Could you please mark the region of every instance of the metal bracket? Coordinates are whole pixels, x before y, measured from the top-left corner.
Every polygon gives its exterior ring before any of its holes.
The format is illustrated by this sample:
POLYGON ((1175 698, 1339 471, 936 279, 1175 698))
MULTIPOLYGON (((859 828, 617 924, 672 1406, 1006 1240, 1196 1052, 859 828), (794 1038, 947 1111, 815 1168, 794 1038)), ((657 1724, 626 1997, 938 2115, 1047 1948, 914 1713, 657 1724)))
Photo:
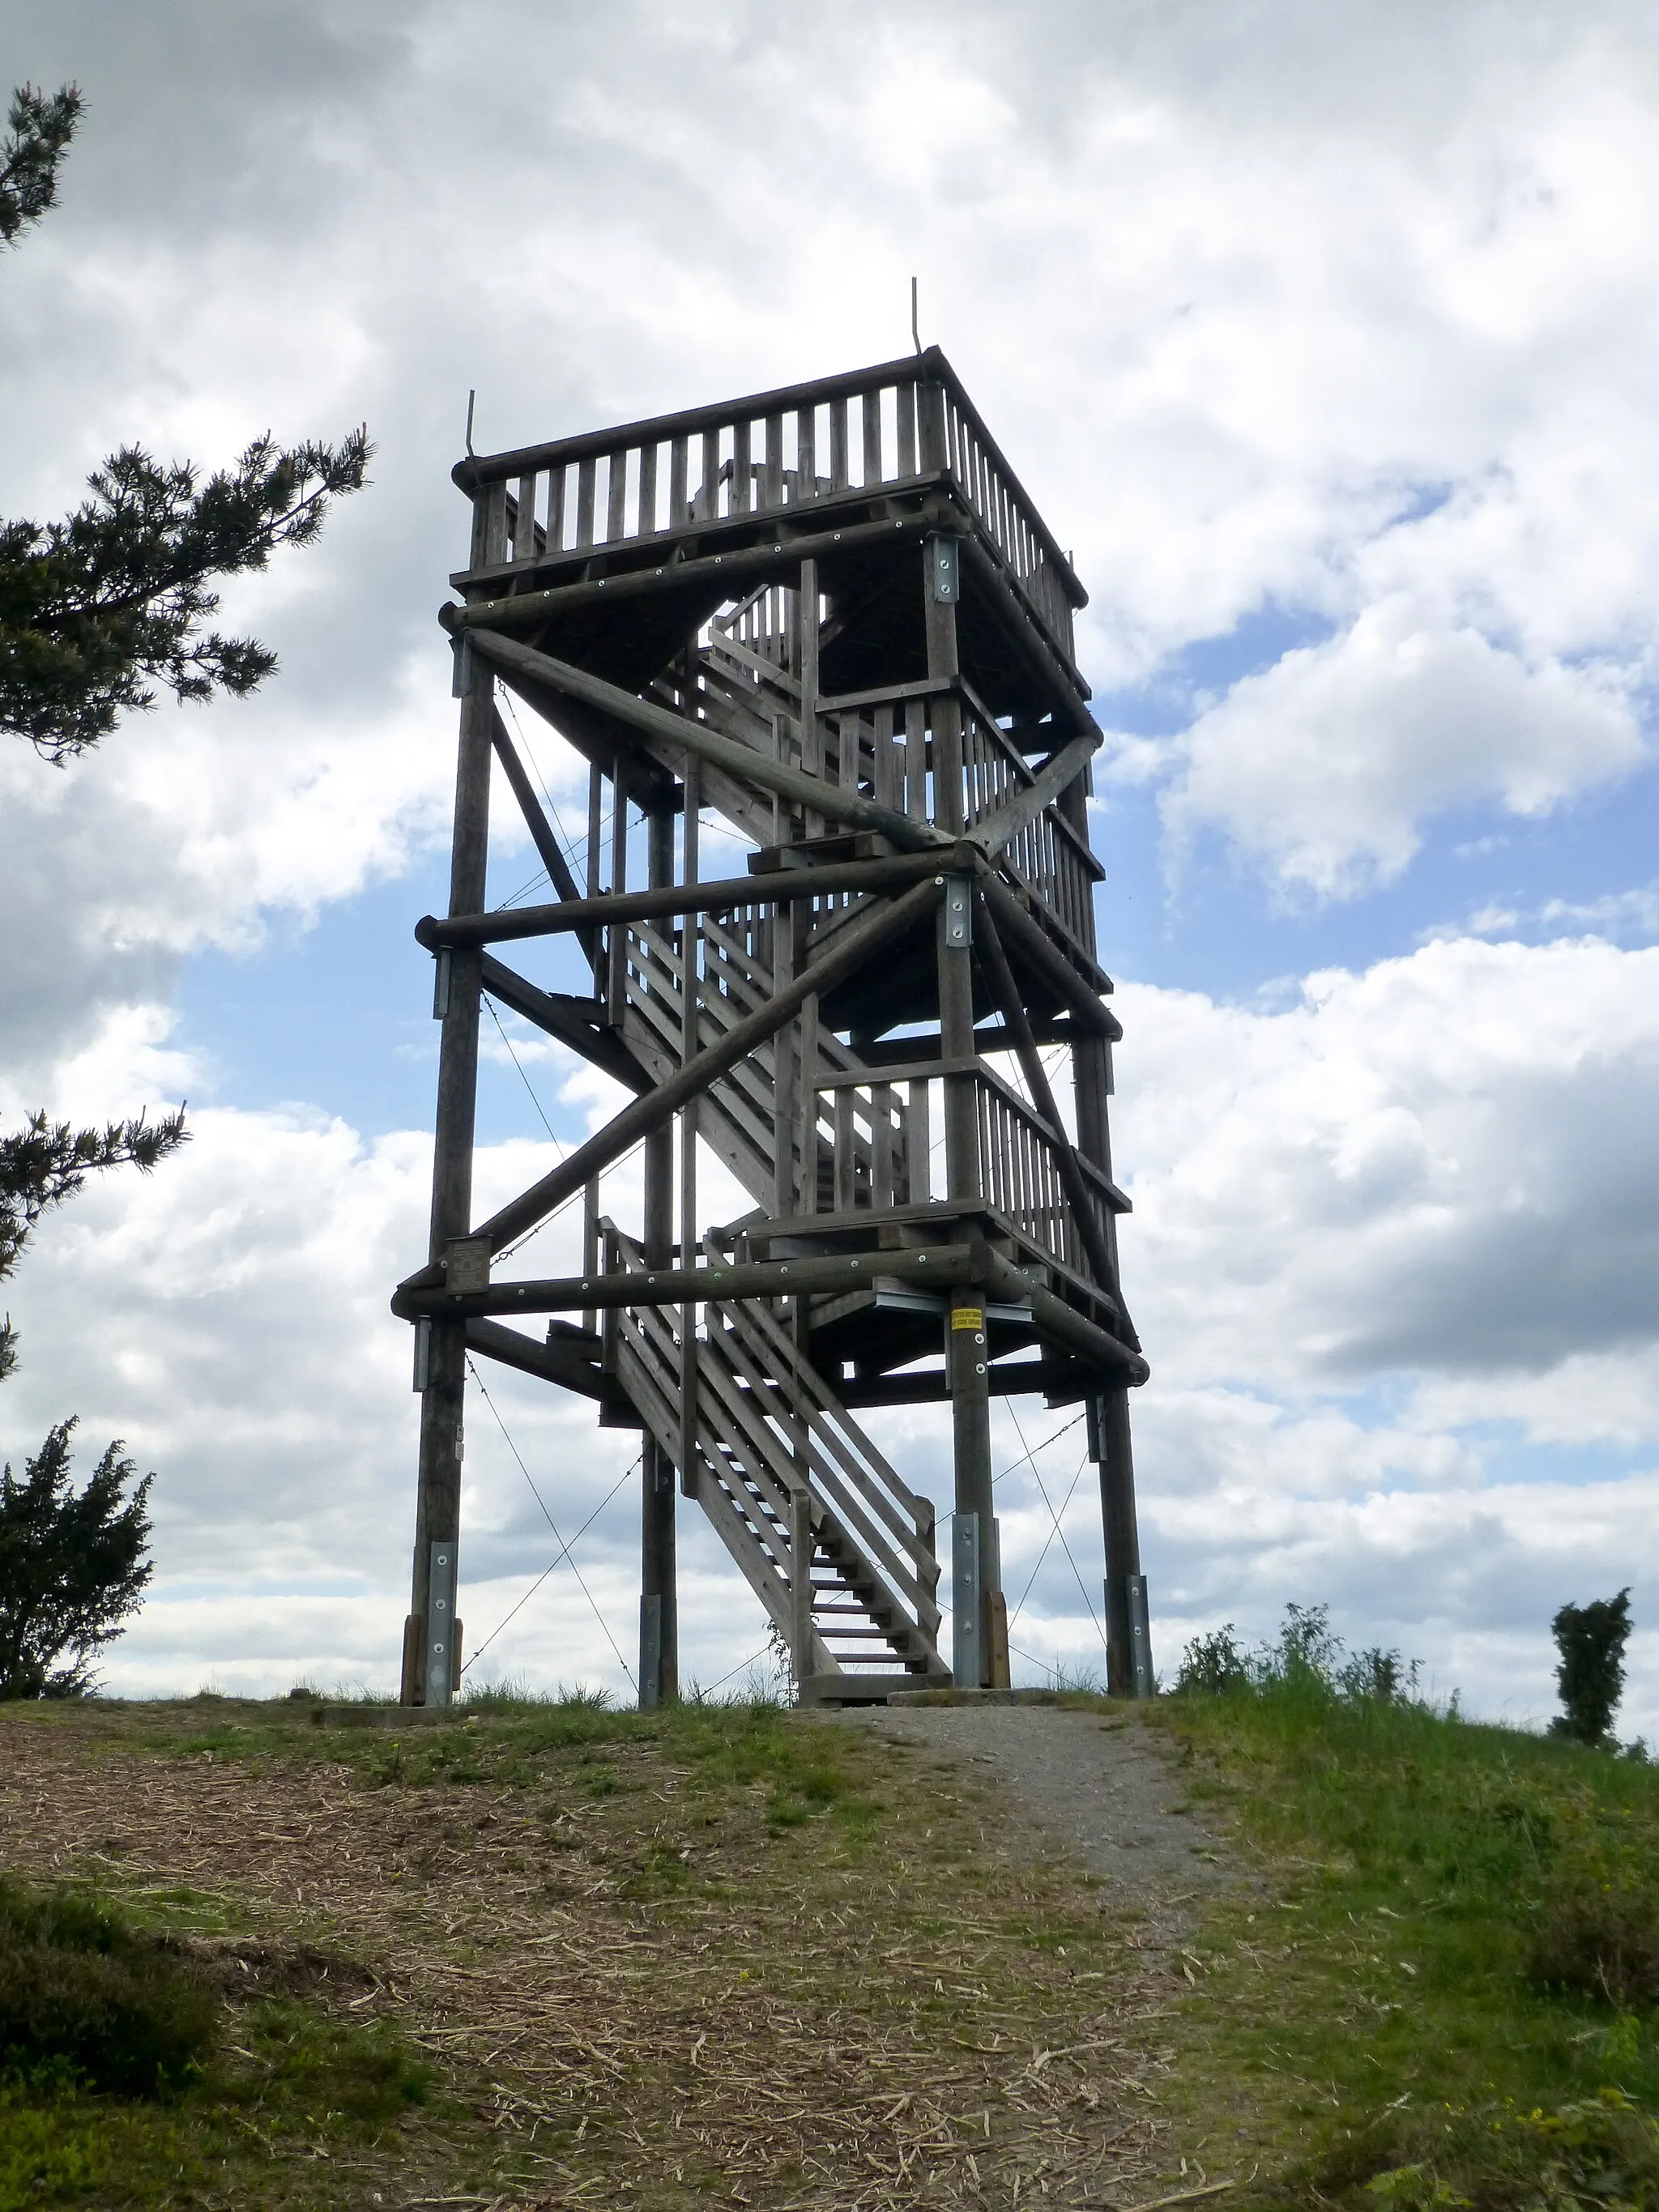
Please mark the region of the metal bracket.
POLYGON ((460 635, 453 641, 453 666, 452 695, 456 700, 468 696, 472 689, 474 671, 474 657, 471 640, 464 630, 460 635))
POLYGON ((1142 1574, 1127 1577, 1131 1644, 1131 1661, 1134 1697, 1151 1699, 1157 1692, 1151 1650, 1147 1580, 1142 1574))
POLYGON ((641 1711, 654 1711, 659 1708, 662 1660, 662 1599, 659 1594, 642 1594, 641 1599, 641 1670, 637 1700, 641 1711))
POLYGON ((949 875, 945 878, 945 892, 944 908, 944 943, 948 949, 965 949, 971 947, 972 878, 963 875, 949 875))
POLYGON ((413 1372, 413 1389, 417 1393, 423 1393, 429 1385, 432 1324, 429 1317, 422 1316, 416 1320, 415 1326, 413 1372))
POLYGON ((433 1019, 442 1021, 448 1012, 452 970, 452 953, 448 948, 441 948, 437 952, 434 958, 433 1019))
POLYGON ((978 1688, 981 1685, 982 1656, 981 1649, 982 1583, 981 1560, 980 1516, 973 1512, 958 1512, 952 1516, 952 1681, 956 1687, 978 1688))
POLYGON ((936 533, 925 540, 930 594, 934 605, 954 605, 959 601, 959 540, 954 536, 936 533))
POLYGON ((425 1702, 428 1707, 451 1704, 457 1583, 457 1547, 453 1542, 434 1541, 430 1547, 426 1629, 425 1702))

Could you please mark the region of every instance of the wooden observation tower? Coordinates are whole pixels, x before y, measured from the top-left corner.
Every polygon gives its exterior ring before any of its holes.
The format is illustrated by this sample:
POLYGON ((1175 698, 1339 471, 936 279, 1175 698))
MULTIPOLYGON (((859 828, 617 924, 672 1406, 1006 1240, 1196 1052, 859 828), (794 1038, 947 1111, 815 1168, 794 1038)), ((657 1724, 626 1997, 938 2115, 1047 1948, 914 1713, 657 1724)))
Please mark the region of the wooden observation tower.
POLYGON ((1085 593, 942 354, 933 349, 866 370, 457 465, 473 514, 470 556, 442 618, 453 642, 460 726, 449 916, 422 921, 442 1024, 428 1262, 398 1286, 393 1310, 415 1322, 422 1419, 413 1589, 402 1683, 405 1703, 447 1703, 459 1675, 455 1603, 465 1362, 482 1355, 592 1399, 601 1423, 642 1432, 641 1703, 676 1695, 675 1517, 678 1493, 698 1501, 785 1639, 802 1698, 875 1700, 902 1686, 1005 1684, 1008 1658, 992 1486, 990 1399, 1014 1392, 1085 1404, 1105 1515, 1109 1686, 1135 1695, 1152 1686, 1126 1395, 1147 1373, 1119 1285, 1108 1112, 1115 1023, 1097 958, 1085 799, 1098 736, 1073 659, 1073 618, 1085 593), (471 1182, 482 994, 580 1052, 635 1095, 609 1125, 488 1219, 474 1219, 471 1182), (859 1424, 860 1409, 948 1399, 953 1422, 952 1636, 942 1650, 934 1514, 859 1424), (547 720, 591 764, 586 859, 563 850, 496 703, 499 684, 547 720), (505 775, 556 895, 550 903, 485 909, 491 768, 505 775), (582 1273, 550 1280, 507 1273, 513 1249, 568 1201, 585 1209, 582 1273), (698 1226, 698 1153, 721 1160, 753 1203, 724 1226, 698 1226), (643 1209, 634 1230, 606 1212, 606 1177, 643 1150, 643 1209), (578 993, 530 978, 526 957, 580 963, 578 993), (704 872, 698 829, 719 822, 724 872, 704 872))

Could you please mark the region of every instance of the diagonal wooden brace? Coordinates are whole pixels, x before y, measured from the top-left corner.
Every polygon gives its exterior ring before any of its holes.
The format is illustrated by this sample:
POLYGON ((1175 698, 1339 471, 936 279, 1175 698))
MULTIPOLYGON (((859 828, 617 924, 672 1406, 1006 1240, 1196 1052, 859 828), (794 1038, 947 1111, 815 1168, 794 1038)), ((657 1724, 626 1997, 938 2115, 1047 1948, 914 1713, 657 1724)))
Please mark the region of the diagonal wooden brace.
POLYGON ((951 844, 954 841, 943 830, 766 757, 759 751, 577 667, 479 627, 467 632, 471 649, 499 670, 510 683, 516 678, 591 707, 640 733, 697 757, 737 779, 774 792, 800 806, 882 834, 901 850, 918 852, 951 844))
MULTIPOLYGON (((806 999, 834 987, 864 964, 881 945, 930 914, 941 895, 941 879, 928 879, 880 912, 850 927, 820 958, 654 1090, 635 1101, 556 1168, 471 1233, 473 1240, 486 1242, 492 1255, 527 1231, 645 1136, 670 1120, 683 1104, 774 1036, 799 1010, 806 999)), ((401 1291, 428 1288, 443 1280, 440 1269, 429 1266, 399 1285, 401 1291)))

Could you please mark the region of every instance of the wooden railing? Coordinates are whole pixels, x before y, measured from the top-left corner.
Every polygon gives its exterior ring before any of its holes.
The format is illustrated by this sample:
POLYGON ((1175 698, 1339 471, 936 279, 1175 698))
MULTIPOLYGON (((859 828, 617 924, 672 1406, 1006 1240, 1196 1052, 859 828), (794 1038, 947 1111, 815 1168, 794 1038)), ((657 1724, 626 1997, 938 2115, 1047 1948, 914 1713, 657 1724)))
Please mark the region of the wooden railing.
MULTIPOLYGON (((879 1078, 853 1073, 825 1073, 814 1083, 811 1124, 817 1172, 803 1198, 802 1212, 841 1215, 919 1204, 945 1196, 943 1087, 946 1080, 970 1083, 975 1094, 980 1193, 1031 1245, 1086 1282, 1091 1273, 1078 1224, 1060 1176, 1056 1134, 1036 1110, 1000 1076, 981 1063, 967 1063, 960 1069, 923 1064, 885 1069, 879 1078)), ((1110 1210, 1109 1186, 1084 1163, 1090 1183, 1099 1185, 1096 1211, 1103 1224, 1110 1210)))
POLYGON ((943 356, 936 349, 862 371, 458 464, 454 478, 475 501, 469 573, 500 571, 656 539, 703 526, 788 511, 848 495, 950 477, 1002 568, 1069 663, 1073 659, 1073 610, 1086 602, 1073 572, 943 356))
MULTIPOLYGON (((762 1301, 729 1304, 709 1300, 696 1349, 698 1387, 695 1439, 704 1480, 718 1484, 744 1524, 744 1543, 775 1618, 787 1619, 784 1600, 793 1573, 811 1574, 811 1560, 793 1554, 792 1498, 805 1486, 822 1541, 850 1547, 884 1585, 930 1653, 935 1654, 939 1621, 934 1509, 926 1497, 911 1491, 762 1301)), ((675 1308, 645 1306, 606 1313, 606 1357, 653 1433, 684 1474, 684 1441, 677 1405, 683 1351, 675 1308)), ((641 1273, 647 1267, 641 1243, 607 1219, 599 1224, 606 1271, 641 1273)))
MULTIPOLYGON (((951 813, 971 832, 1034 781, 1035 772, 1012 736, 960 678, 821 700, 815 715, 803 714, 799 680, 789 667, 794 593, 768 586, 710 626, 700 700, 711 722, 726 732, 820 778, 833 789, 855 790, 913 819, 938 823, 951 813), (947 697, 960 702, 961 793, 957 809, 945 809, 938 783, 934 729, 936 708, 947 697)), ((1092 890, 1103 872, 1085 841, 1053 804, 1021 829, 1001 850, 1000 860, 1010 879, 1049 913, 1079 950, 1093 959, 1092 890)), ((807 836, 823 833, 828 817, 816 815, 803 825, 807 836)))

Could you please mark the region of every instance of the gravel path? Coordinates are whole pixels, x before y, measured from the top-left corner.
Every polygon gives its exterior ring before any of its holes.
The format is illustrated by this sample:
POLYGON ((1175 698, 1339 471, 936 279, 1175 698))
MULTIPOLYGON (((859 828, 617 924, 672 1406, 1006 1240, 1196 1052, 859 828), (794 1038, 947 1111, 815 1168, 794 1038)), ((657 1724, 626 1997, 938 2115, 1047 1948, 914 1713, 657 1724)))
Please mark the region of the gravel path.
POLYGON ((827 1723, 858 1727, 979 1770, 1002 1796, 1009 1821, 1030 1830, 1031 1847, 1042 1855, 1078 1857, 1115 1893, 1119 1908, 1144 1914, 1151 1933, 1176 1942, 1189 1931, 1200 1900, 1240 1879, 1222 1840, 1186 1805, 1183 1784, 1166 1739, 1131 1712, 1103 1719, 1095 1712, 1041 1705, 851 1707, 823 1715, 827 1723))

